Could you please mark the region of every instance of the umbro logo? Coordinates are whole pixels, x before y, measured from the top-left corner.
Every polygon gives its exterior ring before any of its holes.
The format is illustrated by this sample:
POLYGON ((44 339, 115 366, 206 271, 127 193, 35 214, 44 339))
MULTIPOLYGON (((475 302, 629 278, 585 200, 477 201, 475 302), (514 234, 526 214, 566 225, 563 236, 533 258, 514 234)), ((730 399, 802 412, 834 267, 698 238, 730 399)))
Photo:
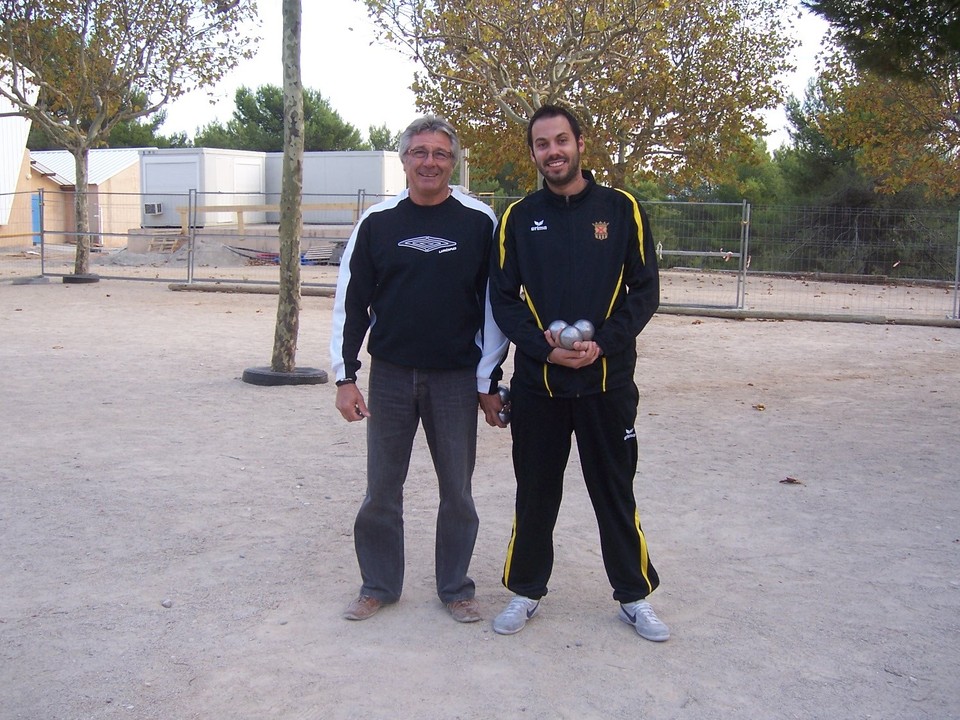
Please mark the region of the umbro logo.
POLYGON ((636 439, 636 433, 635 428, 629 428, 625 430, 625 434, 623 440, 636 439))
POLYGON ((544 220, 534 221, 534 222, 530 229, 531 232, 542 231, 548 230, 544 220))
POLYGON ((443 252, 448 252, 456 249, 457 245, 455 242, 445 239, 432 236, 421 236, 404 240, 398 243, 398 247, 406 247, 418 250, 425 253, 436 251, 443 252))

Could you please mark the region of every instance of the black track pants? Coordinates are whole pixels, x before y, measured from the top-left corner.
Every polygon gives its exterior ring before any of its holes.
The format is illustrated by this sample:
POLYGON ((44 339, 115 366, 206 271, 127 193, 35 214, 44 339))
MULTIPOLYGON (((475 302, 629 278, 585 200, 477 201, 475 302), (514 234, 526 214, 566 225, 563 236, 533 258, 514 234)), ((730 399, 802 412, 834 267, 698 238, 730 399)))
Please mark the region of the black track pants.
POLYGON ((503 584, 514 593, 536 599, 546 594, 554 558, 552 537, 562 498, 563 478, 571 447, 571 437, 575 434, 585 482, 598 522, 604 566, 616 600, 628 603, 644 598, 658 586, 659 578, 649 557, 633 491, 638 455, 635 424, 639 391, 632 385, 618 390, 576 398, 550 398, 517 390, 512 392, 511 426, 514 468, 517 480, 516 514, 503 574, 503 584))

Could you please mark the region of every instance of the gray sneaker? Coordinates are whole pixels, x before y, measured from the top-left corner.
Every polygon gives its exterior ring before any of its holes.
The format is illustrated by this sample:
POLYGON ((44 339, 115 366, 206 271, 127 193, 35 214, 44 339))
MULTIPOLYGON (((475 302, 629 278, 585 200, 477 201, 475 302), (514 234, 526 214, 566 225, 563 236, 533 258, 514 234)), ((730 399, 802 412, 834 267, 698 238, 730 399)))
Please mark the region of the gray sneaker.
POLYGON ((645 599, 631 603, 621 603, 619 618, 624 622, 634 627, 637 633, 645 639, 656 642, 662 642, 669 639, 670 633, 668 626, 658 618, 650 604, 645 599))
POLYGON ((511 600, 507 606, 493 621, 493 628, 496 633, 504 635, 514 634, 523 629, 527 621, 535 616, 539 609, 540 601, 517 595, 511 600))

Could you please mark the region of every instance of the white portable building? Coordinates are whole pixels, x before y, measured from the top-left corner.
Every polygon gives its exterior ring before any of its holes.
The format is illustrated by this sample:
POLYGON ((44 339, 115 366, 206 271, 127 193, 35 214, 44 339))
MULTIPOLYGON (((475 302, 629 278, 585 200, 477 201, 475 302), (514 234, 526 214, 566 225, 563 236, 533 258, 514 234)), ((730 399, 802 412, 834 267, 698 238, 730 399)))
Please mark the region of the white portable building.
MULTIPOLYGON (((142 227, 183 227, 188 208, 190 191, 195 189, 197 210, 195 225, 237 224, 237 206, 264 205, 265 201, 265 170, 266 154, 261 152, 207 148, 170 148, 144 151, 141 156, 142 227), (223 206, 223 211, 208 209, 223 206)), ((242 221, 248 223, 264 222, 265 214, 262 210, 243 213, 242 221)))
MULTIPOLYGON (((358 213, 383 199, 400 193, 406 186, 406 179, 399 153, 392 151, 313 151, 303 153, 303 202, 306 207, 303 213, 303 224, 350 224, 356 222, 358 213), (315 209, 317 206, 330 206, 330 209, 315 209)), ((268 153, 266 167, 266 186, 268 195, 275 204, 281 192, 282 176, 282 153, 268 153)), ((266 222, 279 222, 279 214, 270 213, 266 222)))

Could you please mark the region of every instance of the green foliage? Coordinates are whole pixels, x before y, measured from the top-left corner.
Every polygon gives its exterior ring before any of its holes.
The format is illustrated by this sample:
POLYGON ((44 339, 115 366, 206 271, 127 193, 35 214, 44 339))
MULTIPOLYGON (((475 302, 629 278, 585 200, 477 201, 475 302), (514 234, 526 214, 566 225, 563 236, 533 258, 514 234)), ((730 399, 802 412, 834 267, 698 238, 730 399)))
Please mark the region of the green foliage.
POLYGON ((838 42, 847 52, 858 68, 888 77, 903 77, 922 79, 944 65, 955 67, 960 59, 960 4, 955 0, 804 0, 804 5, 827 20, 833 28, 838 42))
MULTIPOLYGON (((238 88, 235 95, 236 108, 231 119, 224 125, 216 121, 200 129, 193 141, 196 146, 272 152, 282 151, 283 145, 283 127, 284 109, 282 88, 272 85, 263 85, 254 92, 245 86, 238 88)), ((319 91, 304 88, 304 151, 366 150, 370 148, 355 127, 343 120, 319 91)))
POLYGON ((369 144, 373 150, 384 151, 397 151, 401 132, 392 133, 385 123, 380 126, 370 126, 368 130, 369 144))
POLYGON ((745 200, 753 204, 782 202, 786 191, 786 187, 781 167, 773 161, 762 138, 755 138, 749 153, 745 152, 731 157, 729 162, 730 166, 727 180, 712 184, 704 184, 695 189, 680 185, 673 188, 671 194, 674 198, 701 201, 708 201, 726 203, 739 203, 745 200))
POLYGON ((185 133, 175 133, 169 136, 160 134, 159 130, 165 119, 166 111, 160 111, 149 119, 144 121, 133 120, 118 124, 114 127, 106 141, 106 146, 114 148, 127 147, 131 148, 151 146, 161 148, 189 147, 190 143, 185 133))
POLYGON ((789 198, 786 203, 795 205, 811 203, 816 204, 831 196, 848 194, 854 187, 860 193, 867 182, 855 167, 855 154, 852 148, 837 148, 824 133, 819 121, 827 109, 819 86, 813 82, 808 87, 802 102, 792 97, 787 103, 787 117, 791 127, 789 131, 791 145, 779 148, 775 153, 775 161, 779 167, 785 184, 785 191, 789 198))

